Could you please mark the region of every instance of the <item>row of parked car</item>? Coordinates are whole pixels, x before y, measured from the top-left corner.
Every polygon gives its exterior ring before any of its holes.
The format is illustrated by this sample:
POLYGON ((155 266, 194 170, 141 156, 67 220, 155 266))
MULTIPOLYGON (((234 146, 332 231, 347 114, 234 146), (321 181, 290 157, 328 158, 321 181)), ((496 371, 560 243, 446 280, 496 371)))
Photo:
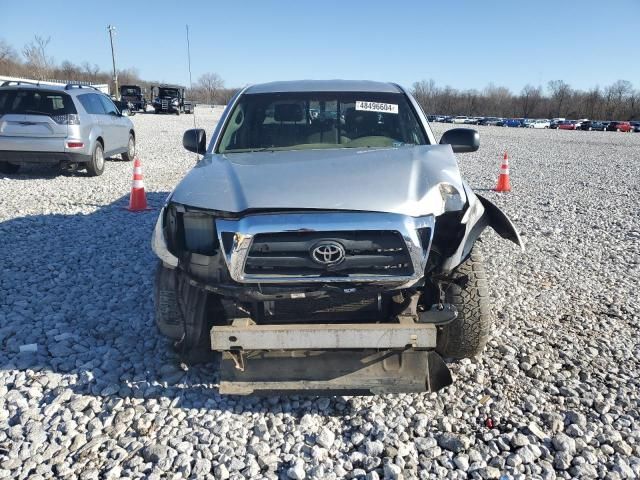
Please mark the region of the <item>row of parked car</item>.
POLYGON ((428 121, 457 124, 465 124, 493 126, 545 129, 600 131, 635 132, 640 132, 640 121, 599 121, 586 119, 574 120, 568 120, 564 118, 544 119, 511 118, 489 117, 451 116, 439 115, 428 115, 428 121))

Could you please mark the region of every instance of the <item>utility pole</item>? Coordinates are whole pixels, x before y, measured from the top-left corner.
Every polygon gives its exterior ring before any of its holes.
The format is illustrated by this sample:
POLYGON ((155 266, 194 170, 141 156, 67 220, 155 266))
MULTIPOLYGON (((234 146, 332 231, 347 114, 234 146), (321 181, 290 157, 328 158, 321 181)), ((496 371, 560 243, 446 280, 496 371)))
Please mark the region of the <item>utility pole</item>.
POLYGON ((115 95, 117 100, 121 99, 120 98, 120 94, 118 86, 118 79, 116 67, 113 40, 113 35, 116 29, 113 25, 108 25, 107 29, 109 33, 110 39, 112 57, 113 71, 113 78, 115 86, 115 95))

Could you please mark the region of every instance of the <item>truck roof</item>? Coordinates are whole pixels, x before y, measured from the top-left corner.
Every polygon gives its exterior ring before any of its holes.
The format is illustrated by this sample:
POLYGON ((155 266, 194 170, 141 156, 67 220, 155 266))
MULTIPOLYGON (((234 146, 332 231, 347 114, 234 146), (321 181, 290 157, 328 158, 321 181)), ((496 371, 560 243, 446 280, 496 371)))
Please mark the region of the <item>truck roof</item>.
POLYGON ((185 89, 185 87, 180 85, 170 84, 157 84, 159 85, 154 85, 155 87, 160 88, 164 88, 181 89, 185 89))
POLYGON ((401 93, 404 91, 397 85, 392 83, 362 80, 307 80, 285 81, 278 81, 253 85, 247 88, 244 92, 249 94, 260 93, 302 92, 366 92, 389 93, 401 93))

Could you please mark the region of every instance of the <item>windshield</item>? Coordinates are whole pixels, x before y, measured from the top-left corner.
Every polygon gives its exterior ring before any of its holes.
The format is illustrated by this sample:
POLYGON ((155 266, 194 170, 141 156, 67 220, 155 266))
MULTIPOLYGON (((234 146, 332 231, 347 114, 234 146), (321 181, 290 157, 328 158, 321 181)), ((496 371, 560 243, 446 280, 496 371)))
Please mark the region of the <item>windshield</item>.
POLYGON ((128 87, 124 88, 121 90, 121 94, 124 95, 138 95, 140 92, 140 88, 134 87, 128 87))
POLYGON ((159 90, 159 94, 157 94, 161 97, 177 97, 179 96, 178 91, 177 89, 165 88, 160 88, 159 90))
POLYGON ((427 144, 426 138, 416 114, 403 94, 384 93, 331 92, 244 94, 231 113, 218 148, 218 153, 227 153, 263 150, 291 150, 333 148, 374 148, 395 147, 427 144))

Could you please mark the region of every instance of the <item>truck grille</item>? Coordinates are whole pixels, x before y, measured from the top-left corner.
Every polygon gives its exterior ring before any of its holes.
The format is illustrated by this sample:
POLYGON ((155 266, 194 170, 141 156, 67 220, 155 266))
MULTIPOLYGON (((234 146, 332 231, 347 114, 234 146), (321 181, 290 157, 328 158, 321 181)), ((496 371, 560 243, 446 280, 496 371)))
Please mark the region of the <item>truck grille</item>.
POLYGON ((410 276, 414 273, 412 261, 402 236, 396 231, 329 231, 325 232, 284 232, 259 234, 255 236, 245 262, 244 273, 254 275, 264 275, 350 277, 361 275, 387 276, 410 276), (313 257, 312 251, 316 246, 328 243, 344 250, 341 261, 333 264, 323 264, 313 257))
POLYGON ((169 106, 168 100, 164 99, 162 100, 161 101, 161 110, 165 111, 168 110, 168 104, 169 106))

